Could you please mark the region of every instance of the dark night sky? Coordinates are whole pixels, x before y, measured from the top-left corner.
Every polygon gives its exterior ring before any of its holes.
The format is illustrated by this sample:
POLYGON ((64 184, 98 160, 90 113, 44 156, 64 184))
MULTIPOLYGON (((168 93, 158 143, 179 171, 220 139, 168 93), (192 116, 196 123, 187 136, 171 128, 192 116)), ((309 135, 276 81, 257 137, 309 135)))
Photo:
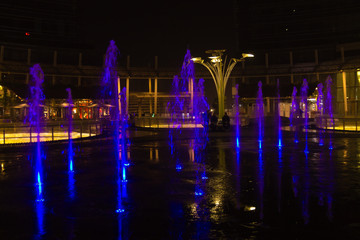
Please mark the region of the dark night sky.
POLYGON ((100 50, 105 49, 110 39, 114 39, 118 46, 122 55, 131 55, 132 63, 137 63, 142 65, 146 65, 148 61, 153 61, 154 55, 159 55, 159 65, 179 63, 182 59, 188 46, 193 55, 203 54, 204 50, 223 48, 231 50, 235 49, 235 38, 233 0, 221 1, 211 1, 201 0, 193 1, 189 0, 177 1, 116 1, 104 0, 89 4, 89 2, 84 0, 79 0, 79 17, 81 29, 80 31, 82 39, 100 50))

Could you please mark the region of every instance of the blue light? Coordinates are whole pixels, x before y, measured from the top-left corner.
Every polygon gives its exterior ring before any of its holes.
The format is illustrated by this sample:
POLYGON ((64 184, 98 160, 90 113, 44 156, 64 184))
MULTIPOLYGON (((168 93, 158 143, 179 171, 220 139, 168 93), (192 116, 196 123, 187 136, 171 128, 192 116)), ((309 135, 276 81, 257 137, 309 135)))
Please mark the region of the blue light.
POLYGON ((69 170, 71 172, 73 172, 73 163, 72 159, 70 159, 69 170))
POLYGON ((295 143, 299 143, 299 142, 296 138, 295 143))
POLYGON ((259 142, 259 150, 262 150, 262 140, 257 141, 259 142))
POLYGON ((124 213, 126 211, 123 209, 118 209, 114 211, 117 213, 124 213))
POLYGON ((182 171, 182 166, 180 165, 176 165, 176 170, 180 171, 181 169, 182 171))
POLYGON ((198 196, 202 196, 203 194, 203 192, 202 191, 199 191, 195 192, 195 195, 198 196))
POLYGON ((331 146, 330 145, 329 150, 333 150, 333 147, 331 146))
POLYGON ((240 144, 239 137, 236 138, 236 143, 238 149, 240 146, 240 144))
POLYGON ((128 163, 124 163, 125 168, 126 167, 130 166, 130 164, 128 163))
POLYGON ((126 170, 123 166, 122 171, 123 174, 122 175, 123 179, 122 180, 123 182, 127 182, 126 177, 126 170))

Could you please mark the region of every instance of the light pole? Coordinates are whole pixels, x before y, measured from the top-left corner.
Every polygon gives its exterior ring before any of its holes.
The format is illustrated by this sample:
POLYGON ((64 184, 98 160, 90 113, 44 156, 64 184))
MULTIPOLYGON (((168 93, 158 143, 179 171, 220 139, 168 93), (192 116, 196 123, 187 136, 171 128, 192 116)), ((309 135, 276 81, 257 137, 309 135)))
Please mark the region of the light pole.
POLYGON ((222 56, 226 50, 209 50, 204 53, 211 54, 209 62, 205 62, 201 57, 192 58, 194 63, 198 63, 202 65, 207 68, 211 75, 214 81, 216 88, 218 99, 218 112, 220 119, 224 115, 225 101, 225 91, 228 80, 231 73, 236 64, 239 62, 245 61, 245 58, 250 57, 254 57, 254 54, 244 53, 242 54, 242 58, 239 59, 235 58, 231 58, 228 62, 226 55, 223 61, 222 56))

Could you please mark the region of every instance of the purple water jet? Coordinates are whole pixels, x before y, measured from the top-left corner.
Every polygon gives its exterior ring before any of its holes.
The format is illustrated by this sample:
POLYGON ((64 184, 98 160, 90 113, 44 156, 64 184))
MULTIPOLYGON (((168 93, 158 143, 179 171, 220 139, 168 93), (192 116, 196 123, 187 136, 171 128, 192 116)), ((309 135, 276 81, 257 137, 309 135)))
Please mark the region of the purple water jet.
POLYGON ((292 101, 290 115, 290 126, 291 128, 294 132, 294 139, 295 143, 297 143, 299 142, 298 135, 298 126, 299 108, 297 98, 297 88, 295 87, 293 88, 292 97, 292 101))
POLYGON ((317 99, 317 106, 318 116, 317 121, 318 119, 319 133, 319 145, 322 146, 323 146, 324 124, 323 119, 324 121, 324 103, 323 88, 323 84, 321 83, 320 82, 317 86, 317 90, 318 94, 317 99))
POLYGON ((43 101, 44 97, 41 87, 44 80, 44 74, 39 64, 35 64, 30 70, 30 74, 32 77, 32 84, 30 87, 31 95, 29 115, 30 117, 30 123, 31 129, 35 128, 36 138, 35 163, 35 181, 37 185, 37 201, 43 201, 43 170, 42 163, 40 138, 41 128, 41 121, 42 113, 40 105, 43 101))
POLYGON ((73 128, 72 119, 72 110, 73 102, 70 88, 67 88, 66 90, 68 94, 67 102, 68 106, 67 110, 68 126, 68 170, 69 172, 73 172, 74 171, 73 162, 74 152, 73 148, 72 135, 73 128))
POLYGON ((236 143, 236 147, 239 148, 240 148, 240 128, 241 124, 240 119, 239 102, 238 88, 239 86, 237 83, 235 87, 236 89, 236 93, 234 97, 234 101, 235 121, 235 132, 236 140, 235 138, 236 143))
POLYGON ((281 148, 282 146, 282 139, 281 124, 281 120, 280 97, 280 92, 279 79, 277 79, 277 108, 278 106, 277 119, 278 135, 278 148, 281 148))
POLYGON ((122 201, 123 195, 122 186, 126 181, 126 173, 124 163, 124 156, 126 156, 123 149, 120 149, 120 145, 124 148, 124 144, 120 144, 123 140, 125 133, 121 125, 123 120, 122 111, 121 95, 120 86, 120 80, 117 73, 116 69, 117 65, 117 58, 119 54, 119 51, 115 43, 115 41, 111 40, 106 52, 104 66, 104 71, 102 81, 104 87, 103 92, 103 98, 109 98, 113 107, 111 113, 111 117, 113 130, 115 150, 116 167, 117 189, 117 204, 115 212, 117 213, 121 213, 125 212, 122 201))
POLYGON ((302 111, 302 116, 304 120, 305 141, 305 153, 308 153, 308 121, 309 117, 308 110, 308 104, 307 100, 308 92, 308 84, 306 79, 304 79, 303 82, 301 89, 301 97, 300 108, 302 111))
POLYGON ((262 143, 264 135, 264 107, 263 100, 262 87, 262 83, 260 80, 258 83, 258 90, 256 102, 256 113, 258 125, 258 145, 260 152, 262 149, 262 143))
MULTIPOLYGON (((325 120, 326 118, 326 127, 328 127, 328 118, 330 121, 330 127, 334 128, 334 120, 332 104, 332 97, 331 90, 332 80, 330 76, 329 75, 325 82, 326 84, 325 93, 326 91, 326 97, 324 101, 324 111, 326 115, 325 120)), ((332 142, 332 138, 330 133, 329 138, 329 148, 330 150, 333 149, 332 142)))

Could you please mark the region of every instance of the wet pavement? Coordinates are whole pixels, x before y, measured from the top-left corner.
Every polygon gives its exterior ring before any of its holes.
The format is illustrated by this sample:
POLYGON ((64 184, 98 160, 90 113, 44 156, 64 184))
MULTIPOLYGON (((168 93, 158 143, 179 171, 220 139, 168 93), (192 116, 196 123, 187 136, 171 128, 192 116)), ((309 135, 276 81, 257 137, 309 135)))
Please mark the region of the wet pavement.
POLYGON ((291 133, 284 133, 283 147, 278 150, 276 135, 265 134, 262 151, 258 151, 258 140, 252 129, 242 129, 240 149, 236 148, 234 134, 221 132, 194 137, 193 131, 184 131, 174 136, 173 145, 169 142, 168 132, 163 130, 153 131, 131 130, 126 155, 131 165, 126 167, 127 182, 119 183, 116 172, 117 168, 113 142, 109 138, 99 139, 93 142, 75 142, 74 174, 67 172, 66 145, 43 145, 44 159, 43 201, 36 201, 36 187, 34 173, 33 149, 29 147, 2 149, 0 155, 1 172, 0 179, 0 239, 310 239, 357 239, 360 233, 360 140, 354 135, 331 136, 333 150, 329 150, 330 136, 325 137, 324 146, 320 146, 317 134, 312 132, 308 139, 309 154, 304 151, 306 145, 304 137, 296 145, 291 133), (120 201, 125 212, 116 212, 120 201))

